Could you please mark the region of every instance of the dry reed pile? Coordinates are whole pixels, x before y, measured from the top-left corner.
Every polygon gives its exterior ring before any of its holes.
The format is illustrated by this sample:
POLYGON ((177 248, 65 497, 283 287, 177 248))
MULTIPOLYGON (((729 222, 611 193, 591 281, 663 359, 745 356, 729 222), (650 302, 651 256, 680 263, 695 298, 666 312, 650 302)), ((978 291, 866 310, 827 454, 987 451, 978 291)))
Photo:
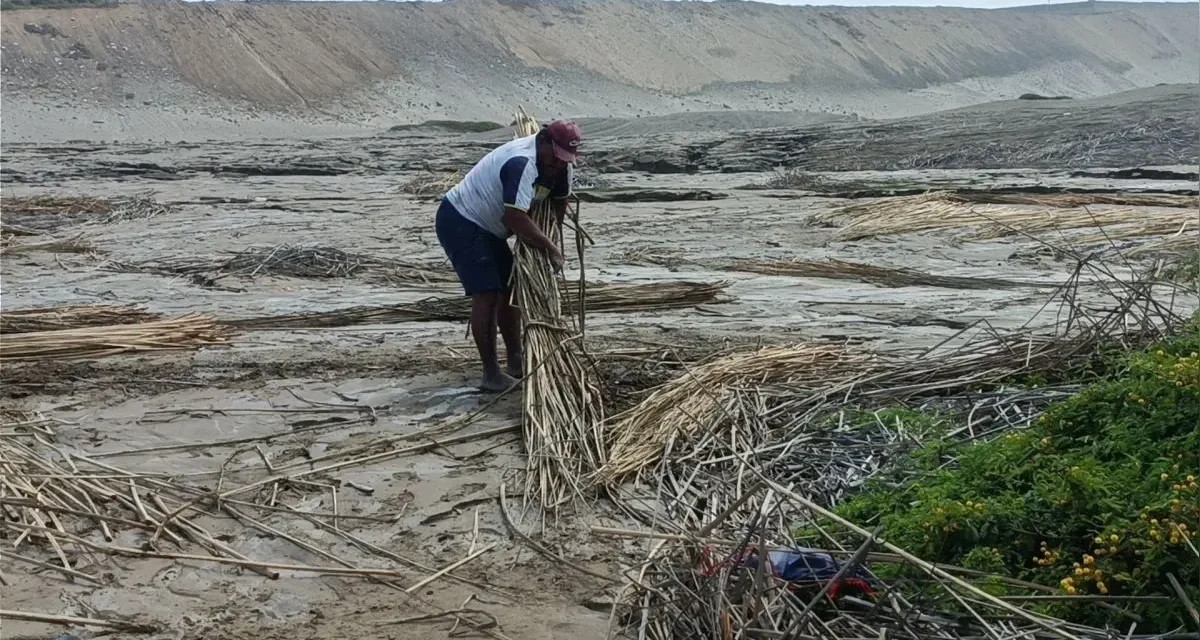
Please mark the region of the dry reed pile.
POLYGON ((27 333, 112 325, 128 325, 148 322, 161 318, 161 314, 150 312, 134 305, 73 305, 69 306, 12 310, 7 310, 0 314, 0 333, 27 333))
POLYGON ((188 256, 171 257, 134 263, 109 262, 103 267, 111 271, 173 275, 191 275, 212 274, 218 276, 274 276, 304 278, 334 278, 351 277, 369 269, 418 269, 422 266, 402 261, 345 251, 332 247, 317 245, 310 246, 282 244, 268 247, 254 247, 238 252, 227 258, 211 258, 188 256))
POLYGON ((927 194, 884 199, 850 205, 817 217, 824 222, 843 221, 844 225, 835 236, 840 239, 849 240, 872 236, 944 229, 972 228, 969 237, 983 239, 1019 234, 1103 226, 1115 226, 1113 230, 1107 230, 1111 237, 1128 238, 1173 233, 1196 221, 1196 202, 1193 197, 1189 208, 1175 204, 1168 208, 1149 210, 1126 207, 1110 208, 1062 208, 1058 205, 1039 205, 1034 196, 1018 199, 1008 194, 996 194, 1011 199, 1007 204, 974 204, 951 192, 935 192, 927 194))
POLYGON ((209 317, 197 314, 189 314, 172 318, 132 324, 95 326, 28 333, 0 333, 0 361, 97 358, 120 354, 154 351, 191 349, 226 343, 229 333, 227 328, 217 324, 209 317))
POLYGON ((833 259, 818 261, 796 259, 788 260, 755 260, 745 259, 725 263, 722 268, 769 275, 853 280, 890 287, 923 286, 960 289, 989 289, 1039 286, 1035 284, 995 278, 939 276, 907 268, 888 268, 833 259))
POLYGON ((846 419, 849 413, 869 414, 881 407, 916 406, 961 417, 965 424, 948 437, 975 440, 1030 425, 1049 405, 1072 394, 1074 386, 1019 390, 1002 384, 1015 375, 1060 369, 1085 361, 1113 343, 1134 346, 1161 339, 1185 320, 1172 307, 1155 298, 1151 283, 1125 281, 1094 261, 1084 261, 1051 301, 1060 303, 1059 320, 1050 327, 1027 327, 1003 334, 978 326, 925 353, 874 353, 846 345, 820 344, 775 346, 729 355, 689 367, 634 408, 614 417, 606 429, 610 454, 598 477, 620 501, 626 512, 655 531, 593 528, 597 535, 656 540, 645 562, 627 586, 620 621, 631 637, 671 640, 698 638, 813 638, 1041 637, 1102 638, 1105 631, 1067 625, 989 595, 952 568, 936 567, 827 512, 894 458, 921 446, 924 434, 876 412, 874 428, 846 419), (920 569, 953 594, 950 606, 919 601, 920 586, 875 584, 882 601, 843 595, 833 608, 825 597, 834 581, 827 577, 804 584, 787 583, 741 559, 764 556, 764 550, 793 549, 795 529, 818 530, 848 576, 869 562, 903 563, 920 569), (1079 300, 1081 283, 1104 279, 1111 299, 1100 305, 1079 300))
MULTIPOLYGON (((527 453, 526 500, 538 502, 543 509, 553 511, 582 494, 588 477, 604 463, 601 425, 604 417, 601 391, 598 377, 583 348, 581 330, 564 311, 555 270, 548 254, 518 241, 515 255, 513 296, 522 317, 523 356, 523 409, 522 430, 527 453)), ((540 229, 562 247, 562 230, 547 198, 530 212, 531 218, 540 229)), ((517 115, 517 135, 534 135, 539 129, 538 123, 519 108, 517 115)), ((579 292, 586 308, 592 297, 581 284, 579 292)))

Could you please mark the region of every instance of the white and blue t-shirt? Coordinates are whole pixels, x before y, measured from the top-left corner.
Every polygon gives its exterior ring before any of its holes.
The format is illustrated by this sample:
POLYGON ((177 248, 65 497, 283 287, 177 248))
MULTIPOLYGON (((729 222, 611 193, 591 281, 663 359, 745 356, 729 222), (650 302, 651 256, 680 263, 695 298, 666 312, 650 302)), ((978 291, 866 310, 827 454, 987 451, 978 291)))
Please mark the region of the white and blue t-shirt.
POLYGON ((470 170, 463 180, 450 190, 445 197, 461 215, 497 237, 506 238, 511 234, 504 222, 503 216, 506 205, 527 212, 547 197, 564 198, 570 196, 573 173, 571 164, 559 175, 552 186, 540 183, 537 163, 536 134, 511 141, 491 151, 470 170))

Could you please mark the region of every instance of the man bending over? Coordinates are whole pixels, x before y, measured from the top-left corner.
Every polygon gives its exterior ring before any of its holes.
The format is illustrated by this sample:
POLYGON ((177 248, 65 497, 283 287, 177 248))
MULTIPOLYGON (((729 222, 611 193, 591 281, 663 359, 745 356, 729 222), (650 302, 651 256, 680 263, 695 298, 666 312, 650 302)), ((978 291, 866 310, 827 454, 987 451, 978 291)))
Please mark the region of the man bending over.
POLYGON ((437 236, 467 295, 472 298, 470 325, 483 365, 482 390, 502 392, 522 376, 522 352, 519 311, 508 304, 514 258, 506 239, 515 233, 525 244, 548 252, 557 270, 565 264, 562 252, 535 224, 528 213, 548 196, 554 200, 556 213, 561 221, 571 189, 572 174, 582 133, 574 123, 556 120, 536 134, 511 141, 491 151, 474 166, 463 179, 444 196, 438 209, 435 223, 437 236), (497 327, 503 338, 507 353, 507 366, 502 372, 496 354, 497 327))

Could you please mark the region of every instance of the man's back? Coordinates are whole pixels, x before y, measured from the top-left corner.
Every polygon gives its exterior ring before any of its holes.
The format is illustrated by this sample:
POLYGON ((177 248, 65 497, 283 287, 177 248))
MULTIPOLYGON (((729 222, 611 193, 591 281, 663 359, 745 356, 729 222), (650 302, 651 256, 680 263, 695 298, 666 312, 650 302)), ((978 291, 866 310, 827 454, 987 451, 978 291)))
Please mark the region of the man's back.
POLYGON ((527 209, 533 197, 533 184, 538 174, 536 143, 536 136, 531 135, 508 142, 485 155, 468 173, 464 179, 447 193, 446 197, 460 214, 494 235, 503 238, 508 233, 503 221, 504 205, 527 209))

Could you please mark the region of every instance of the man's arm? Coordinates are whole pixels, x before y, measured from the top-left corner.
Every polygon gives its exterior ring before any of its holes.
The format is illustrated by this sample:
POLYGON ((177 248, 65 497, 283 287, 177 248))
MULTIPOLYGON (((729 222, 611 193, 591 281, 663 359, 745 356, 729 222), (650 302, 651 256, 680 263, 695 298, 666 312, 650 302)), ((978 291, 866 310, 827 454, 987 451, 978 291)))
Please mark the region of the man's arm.
POLYGON ((547 251, 551 256, 556 268, 561 268, 564 260, 559 249, 537 226, 527 214, 532 202, 536 167, 527 158, 518 157, 507 160, 500 172, 504 202, 503 220, 506 226, 528 245, 547 251))

